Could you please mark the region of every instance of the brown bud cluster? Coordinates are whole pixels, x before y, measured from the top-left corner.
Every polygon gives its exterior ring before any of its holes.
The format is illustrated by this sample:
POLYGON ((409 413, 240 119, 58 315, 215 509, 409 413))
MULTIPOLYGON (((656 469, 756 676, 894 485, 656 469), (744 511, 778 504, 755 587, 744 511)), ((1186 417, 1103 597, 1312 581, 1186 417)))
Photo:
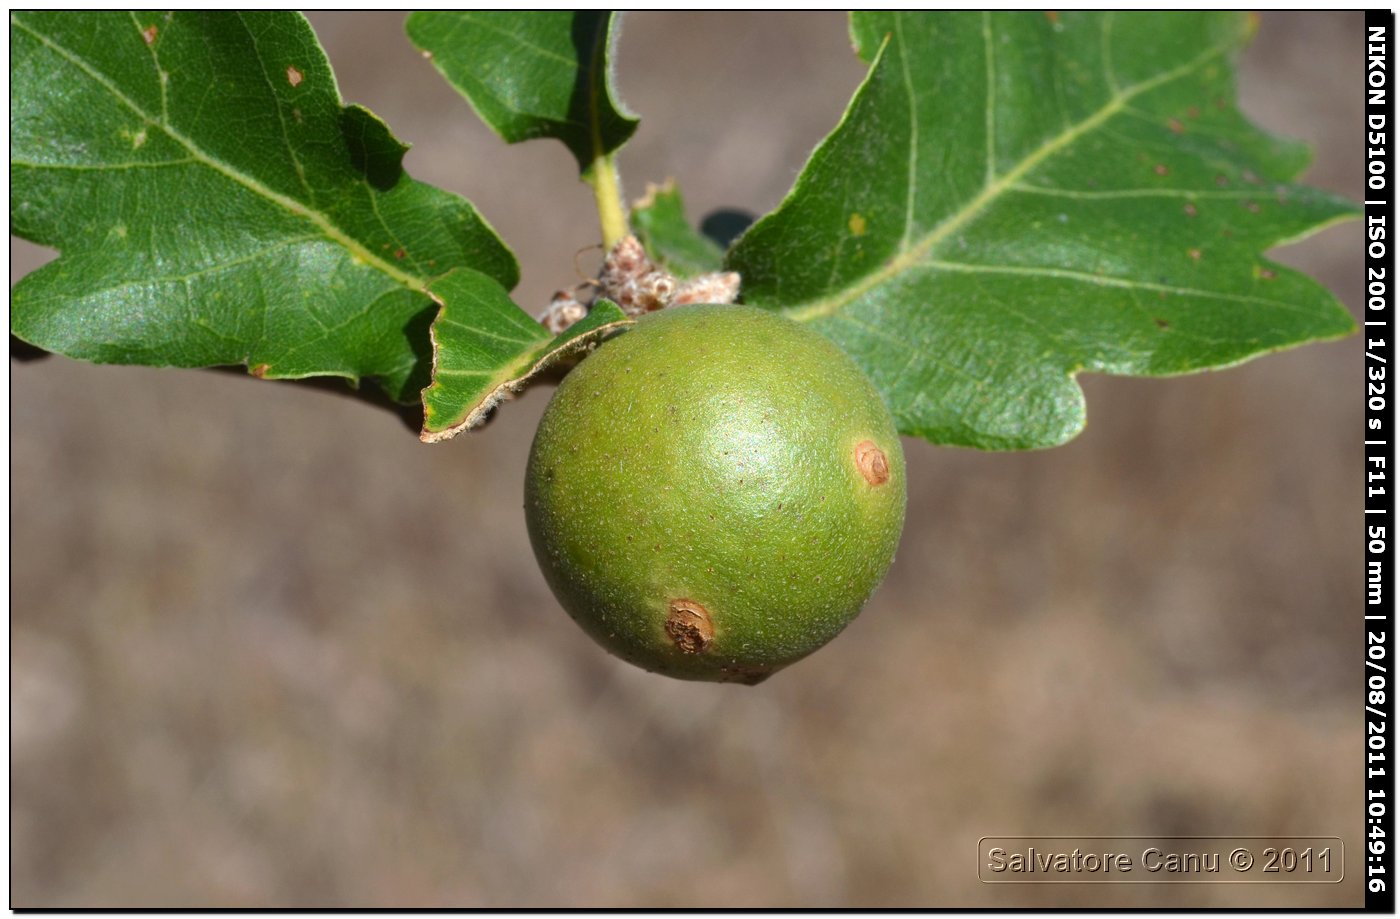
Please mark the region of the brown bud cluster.
POLYGON ((707 273, 685 281, 680 280, 652 261, 637 237, 629 235, 616 244, 605 259, 598 279, 573 290, 558 290, 539 320, 551 333, 559 334, 587 315, 588 310, 599 298, 616 302, 628 316, 636 316, 673 306, 704 303, 726 304, 735 302, 739 294, 740 276, 734 272, 707 273))

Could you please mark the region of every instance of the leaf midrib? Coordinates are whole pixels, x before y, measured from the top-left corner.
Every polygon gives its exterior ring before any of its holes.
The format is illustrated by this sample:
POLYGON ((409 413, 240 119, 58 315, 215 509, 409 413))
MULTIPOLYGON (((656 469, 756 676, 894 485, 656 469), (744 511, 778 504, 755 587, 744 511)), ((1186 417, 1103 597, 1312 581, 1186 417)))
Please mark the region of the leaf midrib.
POLYGON ((335 225, 327 215, 273 190, 254 178, 212 156, 168 123, 154 117, 117 87, 111 80, 68 49, 32 28, 11 13, 10 23, 25 32, 86 74, 149 125, 159 129, 187 150, 195 161, 210 168, 299 217, 309 220, 331 241, 345 248, 351 255, 405 286, 430 296, 426 287, 430 280, 404 271, 387 262, 335 225))
MULTIPOLYGON (((826 297, 784 309, 785 315, 798 321, 809 321, 829 317, 873 289, 926 261, 936 247, 981 214, 1005 192, 1015 189, 1022 178, 1046 160, 1123 110, 1131 100, 1158 87, 1188 75, 1209 61, 1227 52, 1236 43, 1229 41, 1210 48, 1188 62, 1114 93, 1099 110, 1051 138, 999 178, 991 177, 976 197, 935 227, 919 241, 905 248, 885 265, 851 286, 826 297)), ((902 59, 906 52, 901 40, 900 53, 902 59)), ((912 186, 908 192, 911 199, 915 191, 912 186)))

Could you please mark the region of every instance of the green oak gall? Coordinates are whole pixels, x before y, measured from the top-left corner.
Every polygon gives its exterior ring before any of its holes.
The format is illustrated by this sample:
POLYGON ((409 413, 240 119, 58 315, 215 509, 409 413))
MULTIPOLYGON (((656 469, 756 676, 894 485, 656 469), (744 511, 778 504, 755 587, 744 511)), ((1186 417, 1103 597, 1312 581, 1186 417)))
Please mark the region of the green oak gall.
POLYGON ((814 331, 779 315, 751 307, 702 305, 673 308, 642 317, 631 329, 602 345, 566 376, 542 417, 527 467, 525 506, 530 539, 549 585, 570 615, 607 650, 643 668, 678 678, 753 683, 820 648, 855 617, 891 565, 902 527, 906 502, 905 464, 893 418, 870 381, 841 349, 814 331))

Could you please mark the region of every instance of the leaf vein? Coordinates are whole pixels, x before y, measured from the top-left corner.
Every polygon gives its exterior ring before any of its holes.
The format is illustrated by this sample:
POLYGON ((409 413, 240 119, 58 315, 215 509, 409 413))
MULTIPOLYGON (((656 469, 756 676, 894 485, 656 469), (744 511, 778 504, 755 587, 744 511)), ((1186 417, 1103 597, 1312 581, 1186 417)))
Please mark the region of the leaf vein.
POLYGON ((902 15, 896 14, 894 19, 896 39, 898 43, 902 74, 908 104, 910 125, 906 171, 906 202, 905 227, 900 246, 901 250, 906 248, 913 233, 917 186, 917 170, 919 154, 919 114, 917 106, 917 95, 909 69, 908 48, 904 40, 902 15))
POLYGON ((461 21, 508 38, 521 47, 529 50, 543 57, 549 58, 561 63, 571 70, 577 66, 577 62, 557 52, 529 41, 514 33, 472 16, 469 12, 460 12, 461 21))
POLYGON ((1004 274, 1059 279, 1130 290, 1160 292, 1174 295, 1266 306, 1310 316, 1311 312, 1285 301, 1253 296, 1149 282, 1044 266, 986 265, 929 260, 914 270, 930 270, 971 273, 1004 274))
POLYGON ((1116 199, 1127 199, 1151 197, 1186 199, 1205 199, 1246 200, 1267 198, 1272 194, 1268 189, 1246 190, 1155 188, 1136 188, 1105 190, 1079 190, 1019 183, 1008 190, 1012 191, 1045 196, 1087 200, 1116 199))
POLYGON ((995 53, 991 24, 991 14, 989 10, 984 10, 982 16, 982 25, 987 102, 984 129, 986 134, 985 145, 986 152, 985 175, 985 182, 988 186, 996 180, 996 86, 995 53))
POLYGON ((264 64, 264 58, 258 47, 258 39, 242 14, 237 12, 236 17, 253 44, 259 64, 258 71, 262 75, 269 92, 272 106, 277 114, 283 142, 306 195, 313 205, 317 204, 315 191, 308 182, 304 166, 295 149, 288 131, 286 119, 278 96, 276 87, 264 64))
POLYGON ((136 161, 117 163, 96 163, 92 164, 66 163, 44 163, 15 159, 11 160, 10 166, 38 170, 65 171, 122 171, 130 169, 151 169, 193 164, 199 164, 193 156, 177 160, 157 161, 136 161))
POLYGON ((497 340, 508 343, 531 346, 539 343, 542 339, 518 339, 487 331, 477 326, 472 325, 453 319, 445 313, 437 320, 440 324, 448 325, 462 329, 473 335, 497 340))

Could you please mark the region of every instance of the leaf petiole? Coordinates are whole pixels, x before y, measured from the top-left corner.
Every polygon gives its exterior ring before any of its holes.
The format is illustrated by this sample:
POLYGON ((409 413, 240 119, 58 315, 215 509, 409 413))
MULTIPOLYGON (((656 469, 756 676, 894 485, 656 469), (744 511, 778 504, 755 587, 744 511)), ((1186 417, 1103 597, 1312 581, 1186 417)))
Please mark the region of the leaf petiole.
POLYGON ((586 174, 585 179, 593 189, 602 232, 604 250, 609 251, 630 232, 627 215, 623 206, 619 180, 613 155, 608 152, 598 156, 586 174))

